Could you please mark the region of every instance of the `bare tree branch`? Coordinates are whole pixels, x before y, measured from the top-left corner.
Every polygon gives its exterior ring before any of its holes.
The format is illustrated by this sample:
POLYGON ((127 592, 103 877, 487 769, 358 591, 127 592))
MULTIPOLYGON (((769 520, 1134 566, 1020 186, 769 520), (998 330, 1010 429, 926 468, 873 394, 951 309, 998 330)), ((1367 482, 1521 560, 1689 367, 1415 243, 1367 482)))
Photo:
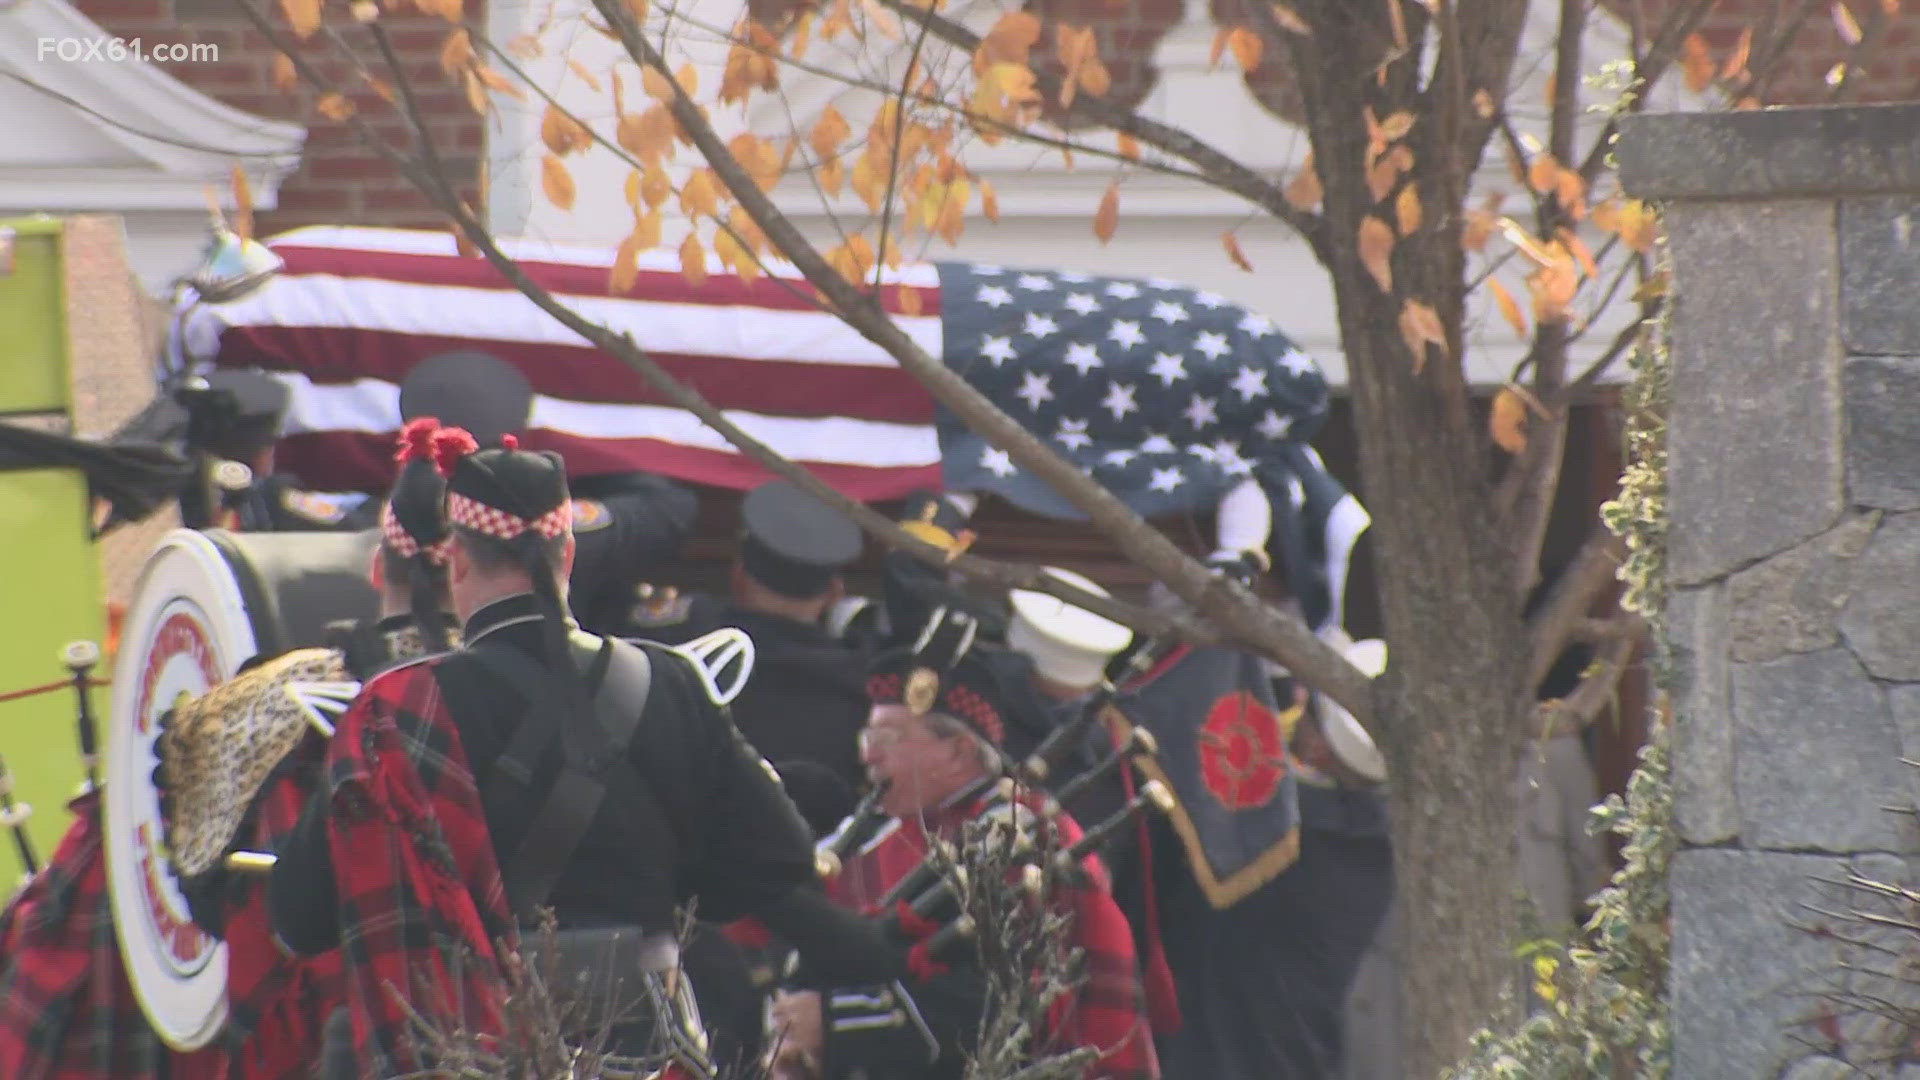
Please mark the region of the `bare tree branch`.
POLYGON ((1645 636, 1647 625, 1642 617, 1633 613, 1622 613, 1614 618, 1621 624, 1609 638, 1573 693, 1561 701, 1543 703, 1541 733, 1546 734, 1552 731, 1578 731, 1590 724, 1615 697, 1619 681, 1645 636))
MULTIPOLYGON (((1299 210, 1286 201, 1281 186, 1187 131, 1155 121, 1107 101, 1105 97, 1083 92, 1076 95, 1068 114, 1093 121, 1192 164, 1207 184, 1238 195, 1299 232, 1323 264, 1328 258, 1324 224, 1319 217, 1299 210)), ((979 48, 981 40, 977 34, 935 11, 932 5, 921 6, 909 0, 879 0, 884 6, 906 18, 930 26, 934 34, 950 44, 971 53, 979 48)), ((1036 87, 1049 100, 1059 99, 1058 77, 1044 71, 1036 71, 1036 87)))
MULTIPOLYGON (((675 90, 670 109, 691 141, 772 244, 790 259, 812 285, 837 305, 848 325, 884 349, 962 421, 1068 500, 1126 555, 1235 640, 1289 667, 1307 684, 1331 696, 1366 724, 1374 718, 1370 680, 1298 621, 1262 603, 1245 588, 1193 560, 1107 490, 1054 453, 1032 433, 994 407, 962 377, 926 352, 876 305, 830 266, 739 165, 620 0, 594 0, 595 5, 635 61, 659 71, 675 90)), ((915 17, 932 15, 909 5, 904 10, 915 17)))
MULTIPOLYGON (((1146 633, 1171 635, 1196 644, 1222 644, 1224 638, 1198 617, 1173 617, 1081 590, 1046 574, 1042 567, 994 561, 962 553, 956 556, 917 537, 865 506, 848 498, 740 430, 700 394, 657 365, 625 334, 616 335, 573 311, 528 277, 518 264, 499 249, 490 234, 440 177, 386 143, 361 116, 351 115, 345 120, 365 143, 393 165, 446 213, 491 264, 530 301, 577 334, 627 364, 678 406, 688 410, 748 456, 843 512, 885 544, 989 586, 1043 591, 1146 633)), ((318 89, 331 90, 334 85, 306 60, 291 53, 292 45, 249 0, 235 1, 275 47, 290 54, 300 76, 318 89)))
POLYGON ((1624 542, 1602 525, 1597 525, 1573 560, 1558 577, 1530 621, 1528 629, 1529 645, 1526 686, 1537 686, 1567 646, 1575 630, 1583 625, 1595 600, 1614 577, 1625 556, 1624 542))

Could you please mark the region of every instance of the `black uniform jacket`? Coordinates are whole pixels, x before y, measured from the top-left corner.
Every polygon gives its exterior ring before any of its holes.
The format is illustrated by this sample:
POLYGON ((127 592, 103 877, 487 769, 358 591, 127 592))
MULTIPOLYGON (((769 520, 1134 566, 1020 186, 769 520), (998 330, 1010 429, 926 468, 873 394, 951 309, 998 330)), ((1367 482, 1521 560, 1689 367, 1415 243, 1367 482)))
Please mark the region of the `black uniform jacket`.
POLYGON ((693 595, 676 608, 651 617, 641 612, 629 625, 629 633, 676 645, 725 626, 740 627, 754 640, 755 662, 750 679, 729 708, 741 733, 761 756, 786 773, 798 761, 825 769, 836 781, 837 798, 803 798, 803 810, 816 832, 833 827, 850 812, 865 778, 857 741, 870 707, 865 685, 866 654, 837 642, 817 625, 755 611, 710 596, 693 595))
POLYGON ((570 603, 581 626, 595 633, 618 633, 638 583, 677 556, 697 517, 697 499, 689 489, 657 476, 637 473, 583 478, 574 487, 575 560, 570 576, 570 603))
MULTIPOLYGON (((563 928, 624 925, 671 930, 672 904, 696 899, 700 916, 720 921, 752 915, 829 967, 894 972, 900 963, 875 926, 833 907, 814 880, 812 836, 773 774, 735 730, 724 708, 713 703, 689 662, 654 649, 651 688, 627 756, 631 771, 617 768, 606 774, 607 796, 547 901, 563 928)), ((493 767, 521 722, 546 723, 551 718, 528 703, 470 647, 490 639, 541 657, 540 617, 532 596, 522 594, 486 606, 468 621, 463 636, 469 647, 427 661, 442 695, 442 714, 430 720, 454 724, 478 781, 490 837, 505 874, 561 769, 557 732, 528 786, 501 777, 493 767)), ((302 953, 322 952, 338 943, 338 897, 326 834, 324 795, 311 806, 280 853, 270 887, 270 909, 276 934, 291 948, 302 953)), ((590 688, 601 673, 588 671, 590 688)))
POLYGON ((1224 1080, 1315 1080, 1342 1075, 1344 1002, 1358 967, 1387 913, 1394 886, 1385 808, 1377 793, 1302 784, 1299 793, 1301 817, 1300 854, 1296 864, 1228 910, 1215 911, 1198 888, 1169 829, 1155 848, 1155 870, 1159 885, 1159 923, 1185 1023, 1178 1032, 1158 1042, 1165 1076, 1224 1080))

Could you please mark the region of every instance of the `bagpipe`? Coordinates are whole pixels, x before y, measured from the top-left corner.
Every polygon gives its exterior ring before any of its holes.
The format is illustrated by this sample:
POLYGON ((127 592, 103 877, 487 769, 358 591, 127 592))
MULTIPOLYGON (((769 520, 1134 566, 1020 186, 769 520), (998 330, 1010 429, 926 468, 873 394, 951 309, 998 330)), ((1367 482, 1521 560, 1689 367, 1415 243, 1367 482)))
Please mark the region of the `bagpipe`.
MULTIPOLYGON (((1101 722, 1129 680, 1154 668, 1171 651, 1168 642, 1152 638, 1139 643, 1112 664, 1107 675, 1070 719, 1052 728, 1030 754, 1017 758, 983 741, 995 773, 971 820, 962 825, 957 838, 931 837, 923 860, 888 887, 869 907, 911 972, 949 961, 979 933, 975 919, 964 910, 969 881, 968 847, 994 844, 1006 853, 1017 877, 1016 886, 1039 902, 1054 881, 1079 881, 1085 860, 1103 854, 1149 811, 1172 812, 1174 797, 1160 781, 1148 780, 1115 811, 1085 829, 1072 843, 1060 843, 1067 806, 1082 792, 1118 777, 1129 765, 1152 759, 1159 749, 1152 733, 1133 726, 1095 764, 1069 776, 1062 768, 1093 726, 1101 722)), ((924 712, 936 683, 970 651, 978 630, 973 615, 944 606, 933 613, 913 649, 915 669, 905 685, 904 695, 924 712)), ((886 789, 877 783, 836 831, 818 843, 816 863, 823 879, 841 874, 846 858, 874 840, 890 816, 881 806, 886 789)), ((802 977, 796 954, 789 957, 785 974, 790 985, 802 977)))
MULTIPOLYGON (((113 703, 101 718, 90 700, 101 652, 92 642, 78 642, 61 656, 77 698, 76 720, 87 791, 99 792, 112 918, 129 984, 147 1020, 167 1045, 182 1052, 206 1047, 220 1034, 228 1013, 226 943, 196 922, 180 879, 219 867, 247 877, 271 872, 274 852, 234 849, 251 802, 283 758, 305 739, 328 738, 359 689, 329 645, 335 626, 376 617, 380 605, 367 573, 378 533, 253 533, 180 529, 167 534, 148 557, 132 592, 112 666, 113 703), (163 743, 171 725, 192 724, 191 740, 163 743)), ((739 629, 726 628, 680 646, 715 700, 729 700, 743 687, 755 660, 750 639, 739 629)), ((10 779, 0 763, 0 824, 8 825, 30 874, 45 867, 24 828, 33 808, 13 798, 10 779)))

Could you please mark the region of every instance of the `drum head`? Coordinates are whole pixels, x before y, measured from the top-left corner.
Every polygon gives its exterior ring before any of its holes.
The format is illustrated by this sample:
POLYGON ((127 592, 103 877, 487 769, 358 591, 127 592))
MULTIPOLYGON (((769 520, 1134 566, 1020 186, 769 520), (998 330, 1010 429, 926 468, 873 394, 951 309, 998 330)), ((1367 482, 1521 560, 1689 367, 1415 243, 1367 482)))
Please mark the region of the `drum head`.
POLYGON ((226 1023, 226 947, 194 925, 168 865, 158 795, 152 783, 160 718, 182 692, 198 698, 229 678, 250 658, 323 643, 328 621, 371 616, 378 602, 366 575, 375 534, 321 533, 242 534, 175 530, 163 540, 145 566, 124 622, 113 677, 115 685, 105 766, 105 833, 115 926, 132 988, 152 1026, 168 1046, 186 1052, 206 1046, 226 1023))
POLYGON ((185 529, 168 534, 147 562, 126 615, 113 674, 114 689, 105 768, 104 826, 113 916, 121 952, 134 994, 160 1038, 175 1050, 190 1051, 206 1046, 219 1032, 227 1017, 225 945, 197 927, 167 865, 158 797, 152 782, 159 719, 179 694, 202 695, 227 678, 258 649, 239 586, 218 549, 205 536, 185 529))

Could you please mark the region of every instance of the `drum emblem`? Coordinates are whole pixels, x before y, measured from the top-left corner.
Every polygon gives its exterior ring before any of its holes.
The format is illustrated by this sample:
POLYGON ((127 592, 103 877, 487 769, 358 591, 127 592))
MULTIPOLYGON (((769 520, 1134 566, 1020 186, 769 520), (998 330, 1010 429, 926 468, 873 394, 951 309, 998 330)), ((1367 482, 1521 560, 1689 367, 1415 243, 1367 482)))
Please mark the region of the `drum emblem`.
MULTIPOLYGON (((146 762, 154 764, 159 718, 181 693, 198 696, 222 682, 222 674, 204 615, 190 600, 176 598, 163 609, 142 676, 133 717, 146 762)), ((162 836, 157 793, 139 809, 144 819, 136 827, 135 845, 140 869, 138 880, 141 898, 137 908, 151 920, 152 937, 166 965, 180 977, 192 976, 206 966, 218 943, 195 925, 171 878, 162 836)))

